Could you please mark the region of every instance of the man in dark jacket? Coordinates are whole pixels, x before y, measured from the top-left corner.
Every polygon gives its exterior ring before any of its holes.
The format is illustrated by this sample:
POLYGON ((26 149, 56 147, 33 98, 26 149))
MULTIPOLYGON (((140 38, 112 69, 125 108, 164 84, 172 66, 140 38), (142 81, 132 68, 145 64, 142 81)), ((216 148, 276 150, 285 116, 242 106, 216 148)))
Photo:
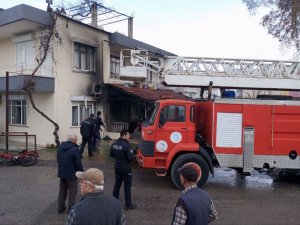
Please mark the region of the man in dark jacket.
POLYGON ((102 131, 101 125, 104 129, 105 127, 105 126, 102 120, 101 115, 101 111, 99 111, 98 110, 97 115, 95 118, 95 134, 93 142, 93 149, 97 150, 100 144, 101 139, 100 136, 100 131, 102 131))
POLYGON ((84 172, 77 172, 76 175, 79 180, 79 184, 82 197, 81 201, 76 204, 70 211, 68 216, 67 225, 125 225, 126 221, 125 218, 120 201, 111 196, 103 194, 104 184, 104 179, 103 172, 100 170, 95 168, 91 168, 84 172))
POLYGON ((130 135, 128 130, 122 130, 120 133, 120 138, 111 145, 110 152, 110 156, 115 159, 115 183, 113 191, 113 195, 115 198, 119 198, 119 194, 120 188, 122 184, 122 181, 124 181, 125 205, 125 210, 136 209, 137 205, 132 203, 131 200, 132 173, 131 163, 135 156, 133 151, 129 142, 130 135))
POLYGON ((195 163, 191 162, 186 164, 181 168, 179 170, 181 183, 184 187, 183 193, 180 197, 175 208, 174 213, 172 225, 206 225, 211 222, 218 218, 217 213, 211 198, 208 193, 201 189, 197 187, 197 182, 201 176, 201 170, 199 166, 195 163))
POLYGON ((83 167, 82 167, 80 155, 79 148, 77 144, 77 136, 74 134, 69 134, 66 142, 62 142, 58 149, 57 153, 58 171, 58 176, 60 179, 58 202, 58 213, 63 213, 66 208, 65 206, 65 202, 67 195, 69 195, 68 200, 68 205, 69 209, 74 205, 77 193, 77 179, 75 173, 78 171, 83 171, 83 167))
POLYGON ((88 144, 88 153, 89 157, 93 157, 92 151, 93 149, 93 138, 95 135, 95 127, 94 114, 90 114, 90 117, 81 123, 80 132, 82 136, 82 141, 80 149, 81 156, 81 158, 86 144, 87 142, 88 144))

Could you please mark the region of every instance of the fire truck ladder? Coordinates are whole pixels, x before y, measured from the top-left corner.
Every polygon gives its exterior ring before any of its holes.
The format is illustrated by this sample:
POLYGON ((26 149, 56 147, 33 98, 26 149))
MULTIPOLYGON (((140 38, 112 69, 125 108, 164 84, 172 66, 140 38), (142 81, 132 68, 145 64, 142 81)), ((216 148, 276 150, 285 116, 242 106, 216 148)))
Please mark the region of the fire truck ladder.
POLYGON ((243 59, 216 58, 198 57, 159 56, 151 54, 144 50, 130 50, 130 54, 121 54, 121 57, 130 57, 131 66, 136 67, 145 67, 149 70, 159 74, 159 77, 164 84, 168 86, 199 87, 208 87, 212 82, 214 87, 224 88, 247 89, 283 90, 300 90, 300 62, 294 61, 263 60, 243 59))

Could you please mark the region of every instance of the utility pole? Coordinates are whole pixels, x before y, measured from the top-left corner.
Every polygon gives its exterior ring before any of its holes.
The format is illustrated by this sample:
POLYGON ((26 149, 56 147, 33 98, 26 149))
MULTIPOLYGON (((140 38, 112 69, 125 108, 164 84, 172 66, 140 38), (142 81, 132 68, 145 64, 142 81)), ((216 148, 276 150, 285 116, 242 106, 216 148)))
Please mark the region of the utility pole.
POLYGON ((8 143, 9 139, 8 141, 9 124, 9 73, 10 72, 6 71, 6 133, 5 131, 6 135, 6 151, 8 154, 8 143))

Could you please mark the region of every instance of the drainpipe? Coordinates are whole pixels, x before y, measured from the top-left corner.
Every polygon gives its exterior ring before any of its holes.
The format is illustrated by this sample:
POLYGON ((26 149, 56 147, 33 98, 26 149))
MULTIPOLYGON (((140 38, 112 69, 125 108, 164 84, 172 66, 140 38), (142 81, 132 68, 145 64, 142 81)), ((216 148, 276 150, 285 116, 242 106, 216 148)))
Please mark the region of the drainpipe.
POLYGON ((133 17, 129 17, 128 20, 128 37, 133 38, 133 17))
POLYGON ((97 16, 97 4, 98 3, 94 2, 91 7, 92 12, 91 15, 91 26, 98 28, 97 19, 98 21, 97 16))

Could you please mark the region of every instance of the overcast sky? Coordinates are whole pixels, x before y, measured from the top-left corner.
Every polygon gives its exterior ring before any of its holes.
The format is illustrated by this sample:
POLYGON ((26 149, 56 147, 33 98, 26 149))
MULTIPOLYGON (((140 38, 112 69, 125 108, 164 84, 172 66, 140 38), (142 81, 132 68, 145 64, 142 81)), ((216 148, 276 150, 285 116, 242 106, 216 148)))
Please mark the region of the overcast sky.
MULTIPOLYGON (((242 0, 189 0, 187 1, 177 0, 103 0, 103 4, 125 14, 134 16, 133 29, 133 37, 136 39, 181 56, 217 57, 230 58, 274 59, 292 60, 292 49, 287 49, 282 50, 278 41, 267 34, 267 32, 260 24, 260 16, 250 16, 242 0)), ((23 3, 46 10, 46 0, 1 0, 0 7, 5 9, 23 3)), ((118 31, 127 35, 127 22, 121 22, 117 26, 103 27, 110 32, 118 31)), ((61 2, 60 0, 53 0, 54 4, 61 2)), ((79 2, 77 1, 67 0, 66 2, 79 2)))

